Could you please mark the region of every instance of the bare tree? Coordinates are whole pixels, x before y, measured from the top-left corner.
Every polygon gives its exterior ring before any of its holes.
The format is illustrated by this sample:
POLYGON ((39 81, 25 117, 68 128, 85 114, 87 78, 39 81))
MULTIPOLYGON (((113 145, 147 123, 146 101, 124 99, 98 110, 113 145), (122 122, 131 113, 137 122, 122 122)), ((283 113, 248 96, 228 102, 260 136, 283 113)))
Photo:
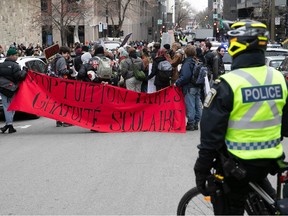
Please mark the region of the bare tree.
POLYGON ((209 24, 211 28, 213 24, 214 23, 209 23, 209 17, 211 13, 208 9, 207 7, 205 10, 201 11, 194 15, 195 21, 198 24, 194 26, 196 26, 200 28, 209 28, 209 24))
POLYGON ((185 27, 183 26, 189 19, 193 18, 192 17, 193 12, 195 15, 196 11, 196 10, 191 7, 191 3, 184 0, 179 0, 175 5, 175 19, 178 28, 185 27))
MULTIPOLYGON (((42 11, 34 14, 32 20, 40 26, 51 26, 55 29, 59 29, 61 40, 61 44, 67 45, 67 33, 70 31, 69 28, 70 25, 76 26, 77 31, 79 24, 81 18, 85 17, 90 10, 89 9, 92 5, 82 0, 49 0, 47 4, 47 9, 42 11)), ((39 7, 37 4, 35 7, 39 7)), ((77 39, 78 35, 75 35, 77 39)))
MULTIPOLYGON (((106 24, 111 23, 112 29, 112 36, 117 37, 119 36, 123 26, 125 19, 130 17, 133 18, 135 12, 139 17, 139 13, 137 13, 141 8, 138 0, 96 0, 98 4, 98 13, 97 11, 98 16, 107 18, 106 19, 106 24)), ((155 1, 151 0, 141 0, 152 6, 155 4, 155 1)))

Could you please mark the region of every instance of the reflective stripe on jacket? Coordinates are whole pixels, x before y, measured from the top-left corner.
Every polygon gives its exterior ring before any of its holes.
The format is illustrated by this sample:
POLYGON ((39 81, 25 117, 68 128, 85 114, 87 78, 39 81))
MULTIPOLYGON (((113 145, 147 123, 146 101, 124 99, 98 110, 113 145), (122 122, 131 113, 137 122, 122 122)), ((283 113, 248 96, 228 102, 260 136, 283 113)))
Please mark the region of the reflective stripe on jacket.
POLYGON ((277 158, 281 156, 283 152, 282 145, 280 144, 281 130, 282 110, 286 102, 287 94, 287 87, 283 75, 274 69, 264 66, 254 68, 245 68, 236 70, 221 76, 230 86, 234 94, 233 110, 230 115, 225 141, 229 152, 244 160, 266 158, 277 158))

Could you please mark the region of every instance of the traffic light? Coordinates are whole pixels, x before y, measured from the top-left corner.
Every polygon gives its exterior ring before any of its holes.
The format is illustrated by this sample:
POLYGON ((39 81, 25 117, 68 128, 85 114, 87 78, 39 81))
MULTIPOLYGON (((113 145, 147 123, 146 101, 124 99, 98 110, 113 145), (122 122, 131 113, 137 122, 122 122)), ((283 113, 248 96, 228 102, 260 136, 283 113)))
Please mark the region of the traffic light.
POLYGON ((216 37, 217 31, 217 21, 214 21, 213 24, 213 37, 216 37))
POLYGON ((148 30, 148 35, 152 35, 152 27, 149 27, 148 30))
POLYGON ((166 26, 164 24, 162 27, 162 32, 166 32, 166 26))

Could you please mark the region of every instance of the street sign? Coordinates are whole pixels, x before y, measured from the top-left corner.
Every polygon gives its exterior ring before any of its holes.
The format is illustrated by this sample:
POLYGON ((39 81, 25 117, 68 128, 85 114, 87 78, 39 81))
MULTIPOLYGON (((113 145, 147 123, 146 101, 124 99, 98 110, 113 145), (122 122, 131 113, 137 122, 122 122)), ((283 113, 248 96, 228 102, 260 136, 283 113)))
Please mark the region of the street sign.
POLYGON ((213 14, 213 19, 217 19, 218 18, 218 14, 213 14))
POLYGON ((158 25, 162 25, 162 19, 158 19, 157 23, 158 25))
POLYGON ((99 22, 99 32, 103 32, 103 26, 102 22, 99 22))
POLYGON ((280 25, 280 17, 275 17, 275 25, 280 25))
POLYGON ((106 30, 107 30, 107 23, 103 23, 103 29, 106 30))
POLYGON ((213 9, 217 9, 218 7, 217 2, 213 2, 213 9))

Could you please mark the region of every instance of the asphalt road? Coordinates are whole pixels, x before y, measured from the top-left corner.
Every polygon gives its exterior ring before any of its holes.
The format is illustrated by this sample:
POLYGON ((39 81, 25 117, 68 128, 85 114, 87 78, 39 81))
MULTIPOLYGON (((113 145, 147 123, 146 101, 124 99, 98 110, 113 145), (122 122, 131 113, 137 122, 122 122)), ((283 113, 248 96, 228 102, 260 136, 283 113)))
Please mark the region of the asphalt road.
POLYGON ((179 134, 173 133, 94 133, 79 127, 56 128, 54 120, 41 118, 36 120, 26 120, 16 121, 14 125, 17 130, 16 134, 0 134, 0 215, 6 215, 10 214, 49 215, 55 214, 62 215, 151 215, 176 215, 177 205, 182 195, 189 189, 195 185, 194 180, 193 167, 197 154, 196 146, 199 141, 199 131, 179 134))
MULTIPOLYGON (((14 125, 18 132, 14 134, 0 134, 0 215, 12 214, 31 215, 176 215, 176 211, 179 200, 186 191, 195 185, 193 168, 197 155, 197 145, 199 141, 199 131, 188 132, 183 134, 169 133, 94 133, 79 127, 56 128, 54 120, 42 118, 35 120, 26 120, 16 121, 14 125)), ((284 141, 284 149, 288 152, 287 141, 284 141)))

